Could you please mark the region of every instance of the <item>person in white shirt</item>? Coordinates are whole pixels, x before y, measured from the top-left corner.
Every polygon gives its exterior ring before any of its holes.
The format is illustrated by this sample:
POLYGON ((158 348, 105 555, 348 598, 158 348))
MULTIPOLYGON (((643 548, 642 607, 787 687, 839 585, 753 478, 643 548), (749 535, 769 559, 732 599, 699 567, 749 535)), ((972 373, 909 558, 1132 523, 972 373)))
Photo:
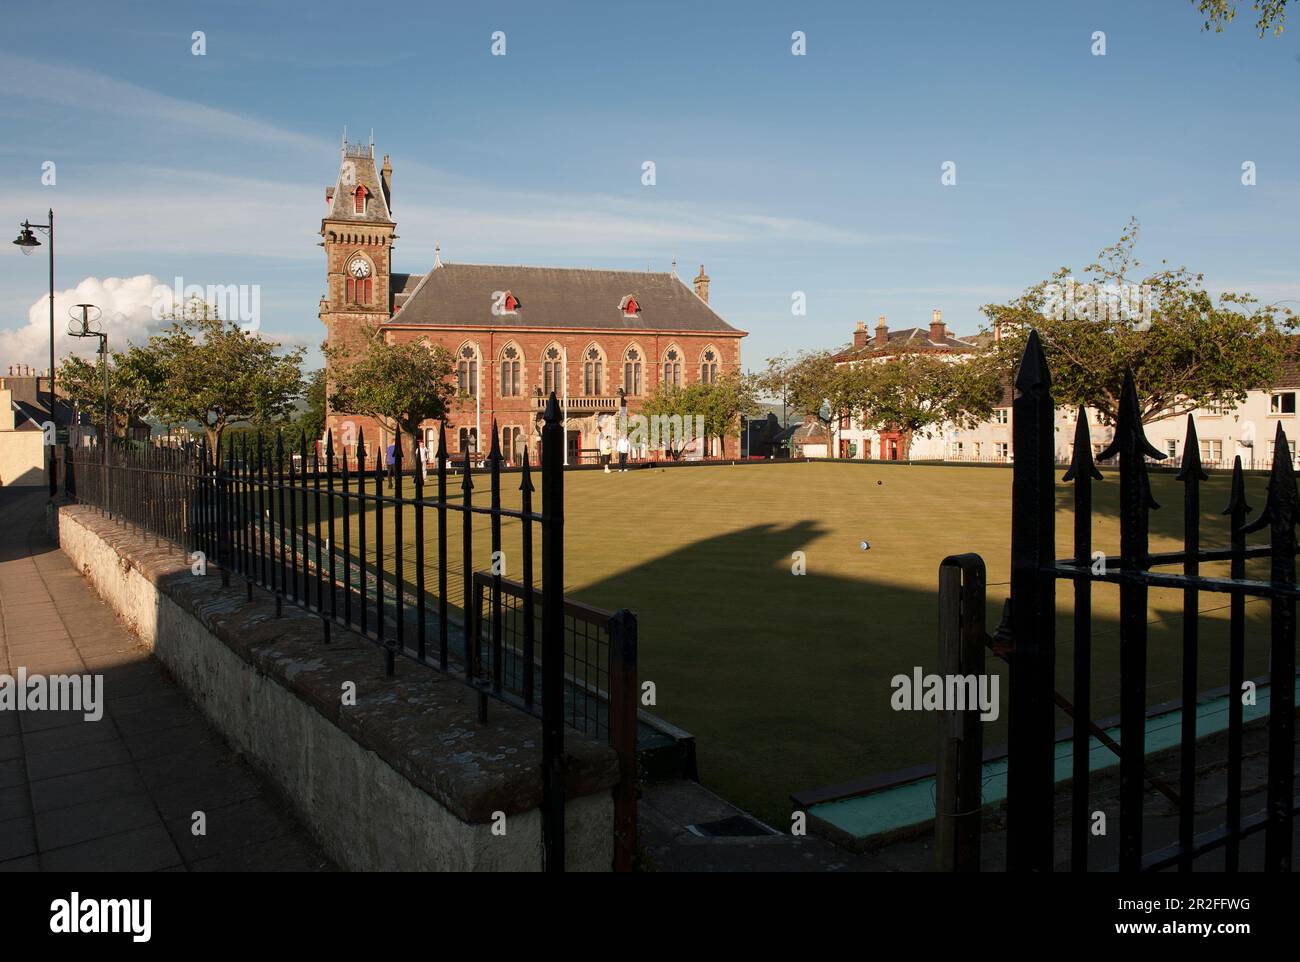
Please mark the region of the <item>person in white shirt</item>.
POLYGON ((422 481, 427 481, 427 474, 428 452, 424 441, 422 438, 417 445, 417 459, 422 481))
POLYGON ((618 439, 617 447, 619 462, 619 470, 625 472, 627 469, 627 459, 629 448, 629 442, 627 436, 623 436, 618 439))

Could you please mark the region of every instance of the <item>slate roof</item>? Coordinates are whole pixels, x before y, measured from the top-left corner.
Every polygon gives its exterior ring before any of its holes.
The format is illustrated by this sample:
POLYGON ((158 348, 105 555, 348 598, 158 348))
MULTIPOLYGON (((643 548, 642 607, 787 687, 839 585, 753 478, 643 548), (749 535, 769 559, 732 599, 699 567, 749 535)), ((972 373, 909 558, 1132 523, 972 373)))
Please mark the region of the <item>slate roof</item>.
MULTIPOLYGON (((393 324, 460 327, 481 325, 501 329, 587 329, 634 332, 663 330, 743 336, 744 332, 726 323, 675 274, 631 271, 442 263, 423 276, 410 294, 403 296, 400 312, 393 317, 393 324), (493 313, 496 292, 510 292, 521 305, 515 313, 493 313), (626 316, 620 307, 628 295, 634 296, 641 310, 634 316, 626 316)), ((418 274, 404 280, 404 288, 418 274)))
POLYGON ((360 223, 393 224, 392 218, 383 189, 380 174, 375 164, 372 147, 366 145, 350 144, 344 142, 339 175, 333 188, 327 188, 327 202, 331 205, 326 220, 342 220, 360 223), (358 185, 365 186, 369 197, 364 215, 355 213, 355 190, 358 185), (344 168, 352 170, 352 183, 344 184, 344 168))
POLYGON ((960 338, 947 334, 939 341, 931 340, 929 326, 888 330, 884 341, 873 335, 861 349, 849 347, 835 356, 834 360, 842 362, 856 360, 875 355, 930 351, 949 353, 974 353, 980 349, 971 338, 960 338))
POLYGON ((403 307, 411 294, 426 275, 403 273, 393 273, 390 277, 390 291, 392 298, 391 310, 395 311, 403 307))

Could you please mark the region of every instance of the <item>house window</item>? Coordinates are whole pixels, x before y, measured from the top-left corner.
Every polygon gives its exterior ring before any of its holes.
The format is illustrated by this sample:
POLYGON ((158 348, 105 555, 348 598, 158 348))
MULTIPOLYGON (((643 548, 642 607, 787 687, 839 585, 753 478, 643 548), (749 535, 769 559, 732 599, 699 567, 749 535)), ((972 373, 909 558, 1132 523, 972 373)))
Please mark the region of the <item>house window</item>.
POLYGON ((1165 443, 1166 459, 1175 459, 1177 455, 1177 439, 1165 439, 1165 443))
POLYGON ((503 350, 500 371, 500 393, 502 397, 515 397, 520 395, 520 363, 517 349, 513 346, 508 346, 503 350))
POLYGON ((506 461, 514 465, 522 464, 523 448, 524 443, 522 429, 518 427, 507 426, 501 428, 500 445, 501 454, 506 461))
POLYGON ((1296 397, 1295 392, 1276 392, 1271 395, 1270 402, 1270 414, 1277 415, 1294 415, 1296 411, 1296 397))
POLYGON ((1286 457, 1290 462, 1294 462, 1295 456, 1295 441, 1287 441, 1288 449, 1284 454, 1280 455, 1276 441, 1273 441, 1273 454, 1274 460, 1281 456, 1286 457))
POLYGON ((842 413, 839 419, 839 428, 842 430, 849 430, 852 426, 851 420, 852 422, 851 414, 847 413, 842 413))
POLYGON ((999 460, 1006 460, 1009 455, 1009 446, 1007 442, 995 442, 995 457, 999 460))
POLYGON ((602 395, 602 364, 598 350, 593 347, 587 353, 584 363, 584 395, 590 397, 597 397, 602 395))
POLYGON ((372 281, 371 277, 357 278, 349 276, 346 280, 346 301, 351 304, 364 305, 369 305, 371 301, 371 285, 372 281))
POLYGON ((624 368, 624 383, 623 388, 626 396, 639 396, 641 392, 641 377, 642 367, 639 352, 633 347, 627 351, 624 368))
POLYGON ((701 365, 701 382, 706 383, 712 383, 716 381, 717 377, 717 358, 715 353, 711 348, 704 353, 701 365))
POLYGON ((1208 404, 1206 408, 1207 416, 1214 417, 1220 417, 1231 413, 1232 408, 1227 402, 1221 401, 1216 401, 1208 404))
POLYGON ((467 396, 477 396, 478 392, 477 377, 477 363, 476 354, 473 348, 467 345, 461 349, 457 370, 458 393, 467 396))
POLYGON ((964 454, 964 446, 963 442, 952 442, 951 447, 953 459, 958 460, 962 459, 964 454))
POLYGON ((354 195, 354 212, 360 214, 364 214, 366 210, 366 188, 362 185, 358 185, 354 195))
POLYGON ((663 367, 663 382, 677 388, 681 386, 681 367, 679 353, 674 349, 670 349, 665 356, 665 361, 663 367))
POLYGON ((465 428, 461 427, 458 432, 459 444, 459 449, 462 454, 477 450, 477 428, 465 428))
POLYGON ((556 347, 552 346, 546 350, 543 366, 543 393, 548 396, 553 392, 557 394, 564 394, 564 375, 561 351, 556 347))
POLYGON ((1200 446, 1201 459, 1204 464, 1218 464, 1222 459, 1222 443, 1220 440, 1208 439, 1201 441, 1200 446))
POLYGON ((1010 409, 1006 408, 996 408, 993 414, 993 422, 1002 425, 1008 425, 1010 416, 1010 409))
POLYGON ((973 442, 973 456, 975 460, 979 460, 981 456, 981 442, 973 442))

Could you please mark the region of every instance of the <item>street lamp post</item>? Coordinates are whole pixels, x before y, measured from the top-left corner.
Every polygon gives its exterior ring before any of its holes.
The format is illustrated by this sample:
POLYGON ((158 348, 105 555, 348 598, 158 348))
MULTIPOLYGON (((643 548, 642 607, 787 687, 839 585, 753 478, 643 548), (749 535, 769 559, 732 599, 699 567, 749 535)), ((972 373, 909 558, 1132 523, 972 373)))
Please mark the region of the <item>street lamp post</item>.
POLYGON ((110 422, 109 375, 108 369, 109 359, 106 332, 97 329, 101 313, 99 308, 92 304, 77 304, 70 311, 69 335, 76 337, 94 337, 100 340, 99 352, 103 366, 103 399, 104 433, 101 443, 101 460, 107 462, 107 446, 111 439, 110 422))
MULTIPOLYGON (((19 247, 25 255, 30 255, 41 243, 33 233, 33 229, 39 230, 47 234, 49 254, 49 308, 50 360, 49 372, 50 386, 50 418, 56 429, 55 433, 57 442, 57 417, 55 405, 55 363, 54 318, 55 279, 54 266, 54 214, 52 208, 48 212, 48 225, 35 224, 25 221, 20 225, 20 233, 13 243, 19 247)), ((56 492, 54 451, 51 447, 49 465, 49 489, 52 497, 56 492)))

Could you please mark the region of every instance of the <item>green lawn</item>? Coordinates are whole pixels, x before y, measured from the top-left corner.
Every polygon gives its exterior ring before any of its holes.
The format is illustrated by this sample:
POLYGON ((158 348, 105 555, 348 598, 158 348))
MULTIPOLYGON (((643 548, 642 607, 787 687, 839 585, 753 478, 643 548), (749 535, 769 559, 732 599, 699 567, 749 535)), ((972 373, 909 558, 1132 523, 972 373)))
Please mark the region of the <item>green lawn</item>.
MULTIPOLYGON (((587 470, 566 475, 566 593, 609 610, 627 606, 639 617, 640 678, 656 682, 658 714, 696 735, 703 782, 776 824, 788 821, 790 792, 933 760, 937 725, 931 713, 892 711, 890 678, 918 667, 936 670, 938 566, 948 554, 975 550, 988 564, 990 631, 1000 615, 1009 569, 1011 471, 1003 468, 800 463, 599 473, 587 470), (805 552, 807 574, 791 574, 794 551, 805 552)), ((1151 591, 1149 703, 1178 698, 1182 643, 1181 592, 1151 591)), ((1094 588, 1094 718, 1118 712, 1117 589, 1105 585, 1094 588)), ((1226 595, 1202 597, 1201 687, 1227 683, 1226 595)), ((1153 476, 1154 497, 1165 507, 1152 514, 1152 551, 1177 549, 1182 527, 1182 496, 1171 473, 1153 476)), ((1113 469, 1095 489, 1094 546, 1118 552, 1117 484, 1113 469)), ((1219 474, 1203 485, 1203 545, 1226 544, 1227 477, 1219 474)), ((1058 688, 1071 697, 1072 590, 1059 583, 1058 688)), ((1266 665, 1266 605, 1251 602, 1247 675, 1262 673, 1266 665)), ((1072 527, 1068 486, 1058 486, 1058 554, 1069 555, 1072 527)), ((460 525, 453 513, 447 537, 453 564, 452 603, 459 602, 460 525)), ((507 577, 519 577, 518 524, 506 525, 507 577)), ((1002 673, 1002 719, 986 727, 986 745, 1005 741, 1006 679, 1002 673)), ((488 521, 476 524, 475 568, 488 564, 488 521)), ((406 577, 413 579, 413 517, 405 517, 406 577)), ((518 506, 518 474, 501 479, 505 504, 518 506)), ((1264 503, 1264 477, 1248 480, 1249 501, 1258 510, 1264 503)), ((437 529, 432 510, 426 516, 426 544, 432 559, 437 529)), ((475 504, 487 504, 488 479, 475 477, 475 504)), ((392 514, 386 513, 384 534, 392 546, 392 514)), ((1205 574, 1226 574, 1226 566, 1204 566, 1205 574)), ((428 565, 428 590, 436 590, 435 569, 428 565)))

